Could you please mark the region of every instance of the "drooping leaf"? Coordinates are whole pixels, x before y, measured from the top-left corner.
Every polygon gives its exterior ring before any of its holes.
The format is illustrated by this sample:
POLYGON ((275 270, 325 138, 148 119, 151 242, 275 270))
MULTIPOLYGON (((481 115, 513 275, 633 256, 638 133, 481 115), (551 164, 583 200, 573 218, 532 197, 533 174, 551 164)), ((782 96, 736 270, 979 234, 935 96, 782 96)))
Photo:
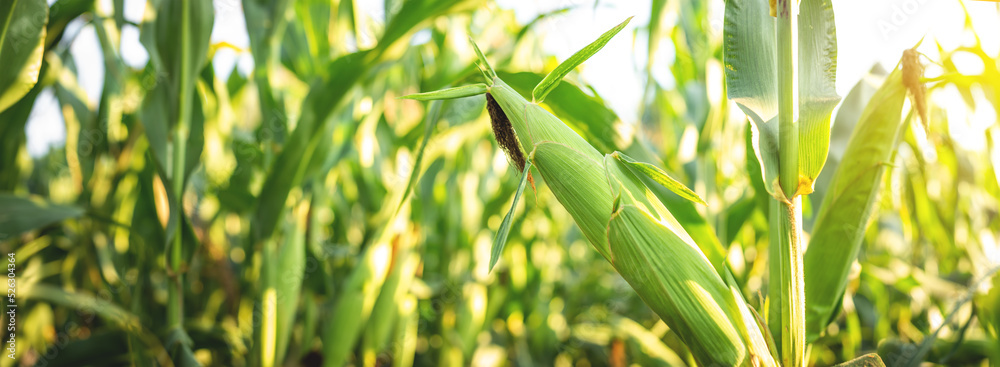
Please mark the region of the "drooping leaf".
POLYGON ((0 194, 0 208, 4 208, 0 213, 0 240, 11 239, 23 233, 50 225, 68 219, 79 217, 84 214, 84 210, 80 207, 52 204, 31 199, 26 197, 16 196, 9 194, 0 194))
POLYGON ((520 197, 524 190, 530 174, 530 170, 532 163, 528 160, 522 173, 522 177, 519 184, 512 203, 511 208, 505 216, 498 229, 492 245, 490 260, 488 269, 491 271, 498 260, 507 241, 513 219, 520 197))
POLYGON ((674 179, 657 166, 648 163, 638 162, 623 153, 616 152, 611 155, 625 164, 636 173, 640 173, 647 176, 651 179, 672 191, 676 194, 690 201, 704 205, 708 205, 699 195, 682 183, 674 179))
POLYGON ((5 0, 0 5, 0 64, 4 70, 0 74, 0 112, 4 111, 29 92, 38 80, 41 68, 49 9, 45 0, 5 0))
POLYGON ((598 39, 577 52, 569 58, 561 63, 553 70, 536 86, 532 92, 532 97, 534 102, 542 102, 545 98, 552 90, 567 74, 599 51, 619 32, 628 24, 632 17, 629 18, 601 35, 598 39))

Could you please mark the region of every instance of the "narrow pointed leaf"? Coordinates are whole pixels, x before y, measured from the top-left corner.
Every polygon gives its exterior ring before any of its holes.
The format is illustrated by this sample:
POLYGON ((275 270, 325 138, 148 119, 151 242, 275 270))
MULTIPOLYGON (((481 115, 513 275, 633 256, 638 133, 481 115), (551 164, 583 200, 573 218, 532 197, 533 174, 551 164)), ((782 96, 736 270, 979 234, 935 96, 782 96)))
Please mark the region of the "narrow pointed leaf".
POLYGON ((532 97, 535 102, 542 102, 545 98, 560 81, 571 71, 602 49, 610 40, 628 24, 632 17, 630 17, 613 28, 607 31, 596 40, 577 52, 559 65, 552 71, 536 86, 532 92, 532 97))
POLYGON ((398 213, 408 199, 412 189, 419 178, 424 155, 431 135, 441 115, 441 102, 436 102, 431 104, 430 109, 426 116, 425 123, 424 136, 418 151, 405 189, 399 202, 396 207, 395 212, 398 213))
POLYGON ((483 71, 486 75, 490 82, 497 77, 497 74, 489 63, 485 56, 473 39, 470 36, 469 40, 475 51, 481 67, 483 71))
POLYGON ((482 82, 477 84, 469 85, 445 89, 429 92, 412 94, 401 97, 402 98, 422 101, 451 99, 467 97, 485 94, 488 90, 488 86, 482 82))
POLYGON ((656 166, 648 163, 638 162, 626 155, 620 152, 616 152, 611 155, 618 160, 626 164, 633 172, 642 174, 647 176, 651 179, 685 199, 704 205, 708 205, 699 195, 682 183, 672 178, 665 172, 656 166))
POLYGON ((492 271, 501 254, 507 240, 509 234, 512 221, 516 210, 517 204, 524 190, 530 174, 530 170, 532 163, 528 160, 522 173, 521 179, 512 203, 511 208, 504 218, 498 230, 493 242, 488 270, 492 271))

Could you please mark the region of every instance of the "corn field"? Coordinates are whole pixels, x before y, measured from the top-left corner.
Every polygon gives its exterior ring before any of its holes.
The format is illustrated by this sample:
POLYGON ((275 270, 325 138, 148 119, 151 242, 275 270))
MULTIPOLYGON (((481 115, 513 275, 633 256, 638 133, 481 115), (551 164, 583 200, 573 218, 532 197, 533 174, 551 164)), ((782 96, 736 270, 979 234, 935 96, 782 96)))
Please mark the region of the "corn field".
POLYGON ((827 0, 601 1, 393 0, 0 0, 0 243, 7 269, 2 366, 16 366, 1000 366, 1000 35, 1000 6, 993 2, 892 0, 875 5, 827 0), (891 62, 869 63, 862 45, 893 51, 891 62), (553 40, 573 39, 570 52, 553 52, 553 40), (234 43, 220 34, 238 34, 247 41, 234 43))

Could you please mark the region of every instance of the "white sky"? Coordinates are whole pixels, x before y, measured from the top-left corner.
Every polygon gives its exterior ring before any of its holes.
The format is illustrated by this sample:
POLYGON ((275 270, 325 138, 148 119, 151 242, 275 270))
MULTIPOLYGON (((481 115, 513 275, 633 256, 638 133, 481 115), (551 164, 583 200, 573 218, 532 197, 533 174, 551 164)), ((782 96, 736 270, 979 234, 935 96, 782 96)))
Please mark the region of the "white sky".
MULTIPOLYGON (((632 40, 635 27, 648 24, 650 0, 601 1, 595 9, 593 0, 496 0, 501 8, 513 8, 520 23, 526 23, 541 13, 577 4, 574 10, 541 23, 539 31, 545 36, 544 49, 562 60, 592 41, 598 35, 629 16, 635 16, 629 26, 582 66, 582 78, 594 87, 625 122, 636 123, 638 103, 641 97, 645 47, 633 48, 633 41, 644 46, 645 40, 632 40)), ((938 39, 947 51, 959 45, 950 42, 960 39, 965 14, 957 1, 906 0, 835 0, 834 4, 837 25, 839 52, 837 90, 843 96, 876 63, 880 62, 888 68, 895 65, 904 49, 911 47, 925 35, 929 36, 920 49, 926 53, 936 55, 933 39, 938 39)), ((32 156, 41 156, 52 146, 61 146, 65 139, 65 129, 56 100, 50 91, 45 91, 36 102, 27 126, 28 150, 32 156)), ((80 71, 79 81, 94 107, 100 95, 104 73, 97 35, 89 25, 80 30, 81 23, 71 24, 69 34, 81 30, 70 48, 80 71)), ((227 42, 245 49, 250 46, 239 0, 215 0, 216 20, 211 42, 227 42)), ((1000 51, 1000 19, 996 3, 971 1, 966 3, 975 28, 987 53, 996 56, 1000 51)), ((138 29, 127 25, 122 35, 122 53, 125 63, 138 68, 149 59, 138 40, 138 29)), ((254 67, 250 56, 223 49, 215 56, 216 75, 226 75, 235 67, 246 74, 254 67)), ((724 0, 710 0, 710 23, 718 36, 722 35, 724 0)), ((126 18, 137 23, 141 21, 146 0, 126 0, 126 18)), ((382 0, 358 0, 358 8, 377 19, 382 19, 382 0)), ((654 75, 669 75, 669 63, 672 46, 664 45, 661 65, 654 67, 654 75)), ((99 0, 99 9, 110 9, 110 0, 99 0)))

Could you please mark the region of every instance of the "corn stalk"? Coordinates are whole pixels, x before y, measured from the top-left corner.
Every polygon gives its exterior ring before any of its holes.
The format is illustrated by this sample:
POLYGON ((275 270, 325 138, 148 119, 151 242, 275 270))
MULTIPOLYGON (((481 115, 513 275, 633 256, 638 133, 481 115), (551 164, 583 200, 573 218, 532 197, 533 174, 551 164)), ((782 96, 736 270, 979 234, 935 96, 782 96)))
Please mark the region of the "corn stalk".
POLYGON ((812 192, 814 182, 825 162, 829 145, 831 112, 840 99, 835 90, 836 54, 837 50, 832 5, 828 0, 804 0, 801 4, 796 0, 779 0, 770 3, 754 0, 730 0, 726 7, 725 41, 726 83, 730 97, 747 115, 752 123, 754 152, 763 170, 764 186, 772 197, 769 207, 770 233, 769 327, 776 340, 780 340, 782 363, 787 366, 800 366, 804 364, 805 341, 805 308, 801 211, 802 196, 812 192))

